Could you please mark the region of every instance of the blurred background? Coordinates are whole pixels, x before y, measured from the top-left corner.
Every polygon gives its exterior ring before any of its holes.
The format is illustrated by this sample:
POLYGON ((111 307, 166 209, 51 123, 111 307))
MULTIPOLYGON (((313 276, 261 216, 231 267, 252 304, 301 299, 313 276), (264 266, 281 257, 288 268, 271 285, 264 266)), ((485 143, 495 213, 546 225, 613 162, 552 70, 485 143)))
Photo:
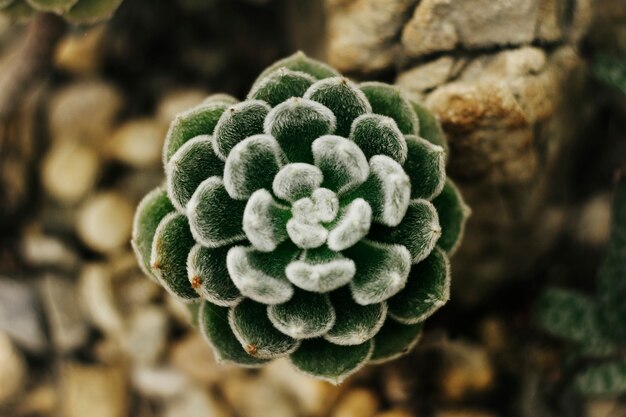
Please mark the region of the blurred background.
MULTIPOLYGON (((534 318, 537 297, 550 284, 592 293, 610 234, 612 189, 618 169, 626 163, 626 0, 125 0, 109 21, 89 26, 68 24, 58 17, 0 17, 0 416, 135 417, 477 417, 519 416, 626 417, 624 394, 585 396, 570 389, 575 368, 568 364, 568 343, 543 331, 534 318), (139 271, 129 244, 134 207, 145 193, 162 182, 161 147, 169 124, 176 114, 199 103, 210 93, 225 92, 243 99, 257 74, 267 65, 298 50, 328 62, 353 79, 393 82, 437 114, 447 135, 451 151, 449 170, 473 210, 461 249, 453 260, 453 299, 426 323, 424 336, 413 353, 394 363, 364 369, 337 388, 299 375, 282 360, 256 371, 216 364, 210 348, 191 326, 187 310, 139 271)), ((622 383, 626 392, 626 364, 622 383)))

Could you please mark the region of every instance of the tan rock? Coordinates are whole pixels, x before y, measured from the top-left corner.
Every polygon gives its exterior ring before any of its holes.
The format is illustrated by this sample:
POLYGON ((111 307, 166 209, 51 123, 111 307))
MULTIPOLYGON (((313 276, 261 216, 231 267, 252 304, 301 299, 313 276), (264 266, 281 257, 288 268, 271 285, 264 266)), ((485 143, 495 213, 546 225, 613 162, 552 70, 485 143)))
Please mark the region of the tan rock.
POLYGON ((480 392, 488 389, 492 386, 494 378, 494 372, 493 367, 489 358, 485 351, 480 347, 461 342, 454 342, 445 345, 443 350, 444 358, 443 368, 439 377, 440 385, 445 396, 451 400, 458 400, 464 398, 470 393, 480 392))
POLYGON ((331 413, 331 417, 371 417, 376 413, 380 406, 380 401, 372 391, 360 388, 351 390, 342 396, 336 406, 331 413))
POLYGON ((300 415, 295 405, 290 399, 289 394, 285 391, 261 378, 245 377, 235 377, 229 375, 220 381, 220 387, 226 400, 238 416, 245 417, 271 416, 274 417, 296 417, 300 415))
MULTIPOLYGON (((229 417, 231 414, 223 404, 207 392, 200 389, 189 389, 182 395, 169 402, 164 410, 163 417, 229 417)), ((261 416, 265 414, 260 413, 255 416, 261 416)), ((274 416, 278 414, 266 414, 274 416)))
POLYGON ((458 410, 442 410, 438 411, 433 415, 436 417, 497 417, 496 415, 485 411, 468 409, 460 409, 458 410))
POLYGON ((176 115, 193 107, 201 103, 208 95, 205 91, 193 89, 188 89, 186 90, 174 90, 166 94, 158 103, 156 112, 157 118, 161 123, 167 126, 174 119, 176 115))
POLYGON ((242 371, 241 368, 225 364, 223 365, 216 363, 214 353, 209 345, 197 331, 191 331, 188 336, 173 344, 169 353, 169 362, 174 368, 179 370, 190 377, 196 382, 209 385, 216 383, 226 374, 240 375, 242 371))
POLYGON ((596 247, 601 247, 607 243, 609 238, 611 227, 611 196, 607 194, 600 194, 593 197, 582 206, 578 215, 572 226, 574 236, 581 242, 596 247))
POLYGON ((127 417, 129 410, 129 394, 126 374, 122 368, 114 366, 84 365, 73 363, 68 363, 63 366, 61 370, 62 408, 64 417, 127 417))
POLYGON ((50 383, 44 383, 44 384, 37 386, 24 395, 16 409, 16 414, 21 416, 40 415, 52 415, 57 408, 59 403, 58 389, 50 383))
POLYGON ((415 415, 408 411, 403 409, 393 409, 385 411, 376 414, 375 417, 415 417, 415 415))
POLYGON ((65 37, 58 46, 55 55, 55 65, 59 68, 74 73, 83 75, 95 73, 100 67, 102 60, 102 42, 106 27, 101 25, 71 34, 65 37))
POLYGON ((117 127, 108 143, 107 149, 108 153, 113 159, 137 168, 153 166, 160 166, 161 160, 162 148, 166 130, 165 126, 155 119, 143 118, 128 121, 117 127))
POLYGON ((90 197, 81 207, 78 213, 76 229, 79 237, 87 246, 96 251, 105 253, 115 251, 129 244, 135 207, 125 198, 115 192, 101 192, 90 197))
POLYGON ((91 147, 74 140, 55 142, 45 155, 41 167, 41 180, 45 191, 53 198, 60 202, 67 204, 75 203, 84 197, 94 186, 99 174, 101 163, 97 151, 91 147))
POLYGON ((150 367, 138 367, 132 371, 132 382, 134 387, 143 395, 150 398, 161 399, 169 399, 182 394, 191 387, 189 378, 176 369, 165 367, 152 368, 150 367))
POLYGON ((151 365, 155 363, 164 352, 165 350, 168 333, 168 319, 164 310, 161 308, 153 306, 148 306, 133 311, 128 319, 125 336, 121 338, 122 345, 135 364, 144 365, 151 365))
POLYGON ((12 343, 7 334, 0 332, 0 375, 3 375, 0 379, 0 405, 6 404, 14 399, 16 395, 22 391, 26 382, 27 371, 26 364, 22 356, 12 343))
POLYGON ((115 300, 112 283, 113 277, 107 265, 99 263, 91 263, 84 266, 81 272, 79 280, 79 289, 80 295, 84 309, 93 324, 104 333, 111 336, 116 336, 120 335, 124 328, 122 313, 119 310, 115 300))
POLYGON ((77 266, 79 262, 78 254, 64 242, 51 235, 42 233, 39 227, 34 226, 27 228, 21 242, 21 254, 25 261, 31 266, 41 268, 56 268, 66 270, 74 270, 77 266))
POLYGON ((448 80, 452 73, 456 61, 451 57, 445 56, 435 60, 402 72, 396 79, 395 83, 401 87, 411 95, 411 99, 419 102, 423 101, 424 95, 427 91, 444 84, 448 80))

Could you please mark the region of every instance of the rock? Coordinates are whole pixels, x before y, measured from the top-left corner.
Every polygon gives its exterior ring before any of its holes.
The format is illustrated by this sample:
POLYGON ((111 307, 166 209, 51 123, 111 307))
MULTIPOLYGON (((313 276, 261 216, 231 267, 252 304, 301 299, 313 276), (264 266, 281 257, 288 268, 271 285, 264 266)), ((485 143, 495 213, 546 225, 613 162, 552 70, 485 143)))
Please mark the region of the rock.
POLYGON ((339 388, 332 385, 326 382, 313 379, 295 370, 291 364, 285 359, 279 359, 265 366, 262 371, 262 376, 275 385, 288 392, 297 402, 302 414, 310 416, 323 416, 328 414, 329 409, 339 394, 339 388))
POLYGON ((81 310, 76 286, 70 281, 51 275, 47 275, 42 281, 40 287, 41 298, 51 337, 54 346, 61 352, 67 352, 79 348, 86 342, 89 330, 81 310))
POLYGON ((146 307, 133 311, 128 320, 125 336, 121 340, 125 350, 130 356, 135 364, 144 365, 150 365, 155 363, 163 353, 165 349, 168 332, 168 319, 164 311, 160 308, 154 307, 146 307))
POLYGON ((91 147, 74 140, 54 142, 43 159, 41 167, 41 181, 47 194, 59 202, 66 204, 72 204, 80 200, 93 188, 99 174, 101 164, 98 153, 91 147))
POLYGON ((448 342, 442 348, 443 359, 442 364, 438 379, 443 395, 450 400, 458 400, 463 398, 472 393, 483 392, 492 387, 494 376, 493 366, 488 356, 482 347, 463 342, 448 342))
POLYGON ((501 352, 511 345, 509 343, 510 338, 507 331, 507 324, 501 319, 494 317, 489 317, 480 322, 480 331, 482 342, 486 349, 490 352, 501 352))
POLYGON ((181 340, 174 343, 168 355, 171 366, 192 378, 196 383, 211 385, 217 382, 226 374, 239 375, 243 372, 241 368, 232 365, 216 363, 214 353, 209 345, 198 332, 194 330, 181 340))
POLYGON ((153 280, 149 279, 142 273, 136 273, 120 281, 116 287, 116 298, 121 306, 128 308, 132 306, 141 306, 148 305, 160 296, 163 292, 163 288, 153 280))
POLYGON ((372 391, 360 388, 356 388, 343 395, 331 413, 331 417, 371 417, 376 413, 380 406, 380 402, 379 400, 372 391))
POLYGON ((155 368, 139 367, 132 372, 132 382, 134 387, 143 395, 152 398, 161 399, 170 398, 182 394, 190 388, 190 382, 188 378, 177 370, 170 368, 155 368))
POLYGON ((485 411, 466 409, 461 409, 459 410, 443 410, 437 411, 434 415, 434 417, 497 417, 496 415, 485 411))
POLYGON ((37 268, 56 269, 67 271, 73 270, 79 265, 79 257, 69 246, 59 239, 42 233, 38 228, 32 227, 26 229, 21 242, 21 254, 25 262, 31 267, 37 268))
POLYGON ((398 76, 395 83, 400 86, 406 91, 411 93, 410 98, 416 101, 421 102, 424 98, 424 94, 430 90, 443 84, 451 77, 455 66, 455 60, 451 57, 445 56, 426 63, 403 72, 398 76))
MULTIPOLYGON (((223 405, 208 393, 198 389, 188 389, 183 395, 168 402, 162 417, 228 417, 231 415, 223 405)), ((279 414, 267 414, 275 416, 279 414)), ((260 413, 255 416, 264 415, 260 413)))
POLYGON ((123 369, 117 366, 83 365, 75 363, 70 363, 62 366, 61 373, 62 409, 65 417, 127 417, 129 412, 129 394, 126 374, 123 369))
POLYGON ((159 121, 166 126, 176 117, 176 115, 193 107, 201 103, 206 98, 208 94, 201 90, 190 89, 186 90, 174 90, 165 95, 158 104, 156 114, 159 121))
POLYGON ((85 311, 93 324, 100 330, 106 334, 113 336, 119 336, 122 332, 124 327, 122 315, 117 306, 113 292, 112 279, 112 275, 109 269, 105 264, 93 263, 84 266, 81 272, 79 280, 79 287, 80 297, 85 311))
POLYGON ((63 70, 78 74, 85 75, 94 73, 100 68, 102 60, 102 42, 105 31, 105 26, 97 26, 65 37, 58 46, 55 55, 55 66, 63 70))
POLYGON ((0 406, 9 402, 14 399, 16 395, 22 391, 26 382, 27 369, 24 360, 11 341, 8 335, 4 332, 0 332, 0 375, 3 375, 0 379, 0 406))
POLYGON ((585 417, 617 417, 624 416, 626 411, 626 405, 614 399, 595 399, 591 400, 588 400, 585 405, 585 417))
POLYGON ((390 410, 381 412, 376 414, 375 417, 415 417, 415 415, 406 410, 402 409, 392 409, 390 410))
POLYGON ((608 242, 611 228, 611 196, 607 194, 600 194, 591 198, 580 208, 579 213, 572 225, 572 230, 574 237, 580 242, 598 248, 603 246, 608 242))
POLYGON ((404 19, 416 1, 412 0, 381 1, 377 0, 349 0, 345 1, 327 0, 327 14, 328 62, 342 72, 348 72, 356 70, 366 73, 385 69, 392 66, 397 57, 399 46, 395 43, 401 30, 404 19))
POLYGON ((42 353, 47 347, 47 341, 38 315, 39 302, 34 291, 28 284, 0 277, 0 331, 3 331, 14 340, 16 344, 34 353, 42 353))
POLYGON ((117 127, 107 145, 107 152, 111 158, 131 166, 138 168, 153 166, 161 166, 161 159, 163 142, 166 133, 166 129, 163 124, 154 119, 145 118, 141 119, 130 120, 117 127))
POLYGON ((45 383, 34 388, 24 395, 21 400, 19 406, 16 407, 16 414, 20 416, 45 415, 53 415, 58 406, 59 402, 57 389, 51 383, 45 383))
POLYGON ((243 417, 256 417, 261 416, 284 417, 296 417, 300 415, 293 402, 289 401, 289 394, 272 384, 261 378, 250 378, 234 377, 230 376, 222 379, 220 385, 225 398, 238 416, 243 417))
POLYGON ((119 91, 110 84, 100 81, 84 81, 74 83, 57 91, 51 99, 48 111, 51 134, 54 141, 61 140, 74 140, 83 143, 99 144, 110 134, 114 120, 122 106, 123 100, 119 91))
POLYGON ((168 311, 171 315, 179 324, 183 326, 190 327, 195 319, 192 315, 188 304, 184 303, 173 297, 169 296, 165 297, 166 306, 168 311))
POLYGON ((101 192, 90 197, 86 202, 82 204, 78 213, 77 224, 77 232, 82 241, 90 248, 96 251, 105 253, 114 251, 129 244, 134 212, 134 205, 116 192, 101 192))

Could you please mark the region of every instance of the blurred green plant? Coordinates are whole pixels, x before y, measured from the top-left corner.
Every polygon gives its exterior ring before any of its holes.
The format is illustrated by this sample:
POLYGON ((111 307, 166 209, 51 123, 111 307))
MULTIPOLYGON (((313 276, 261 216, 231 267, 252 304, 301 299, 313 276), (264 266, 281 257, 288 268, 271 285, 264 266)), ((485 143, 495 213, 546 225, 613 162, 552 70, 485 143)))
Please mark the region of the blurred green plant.
POLYGON ((16 20, 22 20, 28 18, 37 12, 42 12, 53 13, 64 17, 69 23, 76 24, 92 24, 110 18, 122 2, 122 0, 0 0, 0 12, 7 15, 16 20))
POLYGON ((626 177, 622 176, 618 181, 615 190, 612 217, 612 230, 607 252, 598 274, 598 286, 595 296, 590 296, 564 288, 551 288, 546 290, 539 299, 537 309, 539 325, 547 332, 570 343, 568 363, 574 367, 583 367, 576 374, 573 384, 576 390, 586 396, 616 396, 626 393, 626 177))

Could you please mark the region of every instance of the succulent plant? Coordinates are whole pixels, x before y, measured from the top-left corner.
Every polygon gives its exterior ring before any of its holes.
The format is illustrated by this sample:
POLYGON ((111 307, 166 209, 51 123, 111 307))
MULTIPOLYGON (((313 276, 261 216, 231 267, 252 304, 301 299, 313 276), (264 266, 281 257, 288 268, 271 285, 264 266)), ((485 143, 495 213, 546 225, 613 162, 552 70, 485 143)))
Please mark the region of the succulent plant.
POLYGON ((576 375, 573 383, 576 390, 587 396, 616 396, 626 393, 626 293, 626 178, 622 178, 617 185, 614 197, 611 235, 608 250, 600 269, 598 279, 598 286, 595 296, 591 296, 571 290, 560 288, 549 288, 542 295, 538 303, 537 315, 540 326, 549 333, 570 343, 572 348, 567 362, 574 368, 576 375))
POLYGON ((17 19, 22 19, 28 17, 36 11, 54 13, 62 16, 71 23, 82 24, 89 24, 110 18, 111 16, 120 5, 123 0, 0 0, 0 13, 4 13, 17 19))
POLYGON ((273 64, 261 74, 242 103, 227 95, 210 96, 204 103, 177 116, 168 129, 163 155, 167 184, 148 193, 137 209, 132 243, 144 271, 180 299, 189 303, 201 302, 197 324, 214 349, 219 360, 258 367, 275 358, 286 356, 304 373, 336 383, 366 364, 386 361, 409 351, 421 334, 422 323, 449 299, 449 256, 458 246, 469 211, 454 184, 446 176, 446 141, 435 117, 422 107, 408 101, 396 87, 374 81, 357 85, 326 65, 299 53, 273 64))

